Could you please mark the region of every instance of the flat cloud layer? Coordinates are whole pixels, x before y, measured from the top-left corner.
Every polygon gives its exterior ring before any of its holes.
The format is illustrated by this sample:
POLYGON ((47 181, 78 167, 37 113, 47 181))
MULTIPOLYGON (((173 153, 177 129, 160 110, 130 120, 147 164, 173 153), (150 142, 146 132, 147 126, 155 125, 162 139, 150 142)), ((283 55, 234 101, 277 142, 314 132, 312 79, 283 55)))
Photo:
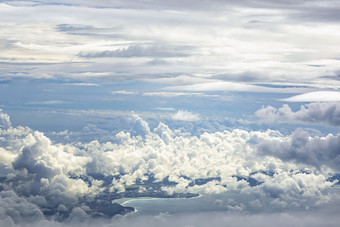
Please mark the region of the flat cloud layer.
MULTIPOLYGON (((169 81, 183 89, 198 89, 206 91, 210 89, 241 91, 287 92, 288 89, 259 86, 258 84, 276 84, 306 86, 315 89, 339 89, 338 73, 339 69, 339 18, 336 13, 340 6, 335 0, 320 1, 244 1, 237 3, 233 1, 173 1, 169 2, 149 1, 117 1, 3 1, 0 8, 1 30, 7 31, 0 34, 1 44, 1 57, 4 73, 0 77, 39 78, 56 78, 79 79, 84 83, 90 78, 113 81, 122 80, 137 80, 157 82, 169 81), (180 80, 180 75, 188 75, 189 85, 180 80)), ((300 88, 304 93, 309 90, 300 88)))
POLYGON ((282 100, 282 101, 293 102, 339 102, 340 100, 340 92, 334 91, 319 91, 315 92, 312 92, 294 96, 289 98, 283 99, 282 100))
POLYGON ((336 181, 329 180, 339 172, 340 156, 338 149, 340 145, 340 135, 329 135, 325 137, 312 137, 301 129, 286 137, 277 131, 268 130, 263 132, 236 130, 211 133, 204 133, 198 136, 193 136, 189 133, 171 129, 161 122, 155 129, 150 129, 148 123, 135 114, 131 114, 131 119, 135 125, 134 130, 140 134, 133 136, 127 131, 121 131, 115 135, 116 141, 103 143, 96 141, 88 143, 55 144, 42 133, 25 127, 14 127, 0 128, 0 162, 1 171, 0 218, 2 223, 33 223, 44 220, 65 223, 89 222, 96 216, 109 218, 109 212, 102 207, 108 207, 107 201, 100 199, 111 195, 111 200, 127 195, 132 187, 136 188, 135 193, 142 195, 148 191, 155 193, 160 190, 165 195, 177 195, 191 193, 217 197, 212 208, 232 212, 236 211, 250 214, 254 212, 265 213, 271 210, 278 212, 296 210, 317 209, 338 200, 337 193, 331 190, 336 181), (231 197, 224 193, 231 193, 231 197))

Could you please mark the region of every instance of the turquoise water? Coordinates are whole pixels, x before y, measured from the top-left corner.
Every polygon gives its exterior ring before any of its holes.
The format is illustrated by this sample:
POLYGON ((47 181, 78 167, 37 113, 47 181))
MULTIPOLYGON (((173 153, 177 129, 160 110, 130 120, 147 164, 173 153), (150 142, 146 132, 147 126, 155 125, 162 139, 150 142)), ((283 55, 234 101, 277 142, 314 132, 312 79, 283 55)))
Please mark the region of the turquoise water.
MULTIPOLYGON (((167 214, 171 215, 182 214, 200 213, 213 212, 243 211, 251 213, 259 213, 263 212, 268 213, 287 211, 287 209, 293 211, 303 211, 307 205, 314 204, 307 201, 305 203, 301 203, 299 207, 289 207, 281 209, 276 208, 274 209, 271 203, 272 199, 265 200, 261 200, 262 205, 259 207, 250 203, 259 199, 256 195, 241 193, 234 191, 215 195, 208 195, 191 198, 152 198, 148 197, 132 198, 126 198, 114 201, 125 206, 135 207, 136 212, 129 215, 134 216, 156 216, 160 214, 167 214)), ((331 201, 322 205, 317 205, 312 209, 328 209, 328 207, 339 206, 339 200, 331 201)), ((336 194, 340 195, 340 186, 328 188, 327 191, 331 194, 336 194)))
POLYGON ((157 215, 162 213, 171 214, 190 213, 197 212, 220 211, 225 211, 227 207, 220 206, 215 196, 201 196, 203 197, 187 198, 150 198, 146 197, 142 198, 129 198, 113 201, 121 204, 125 206, 129 206, 133 207, 137 210, 133 215, 139 216, 142 215, 157 215))

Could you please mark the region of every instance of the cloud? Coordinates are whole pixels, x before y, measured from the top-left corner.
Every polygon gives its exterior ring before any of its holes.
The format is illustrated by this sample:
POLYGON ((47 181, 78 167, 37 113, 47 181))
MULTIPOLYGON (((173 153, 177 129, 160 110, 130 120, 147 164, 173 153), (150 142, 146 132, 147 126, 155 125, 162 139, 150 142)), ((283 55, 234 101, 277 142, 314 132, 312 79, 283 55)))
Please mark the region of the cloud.
POLYGON ((203 83, 195 84, 191 85, 187 85, 173 86, 165 88, 165 89, 169 90, 173 90, 196 91, 226 91, 247 92, 252 92, 275 93, 295 93, 302 92, 310 90, 309 88, 300 88, 292 87, 280 88, 268 87, 243 83, 233 82, 217 81, 213 81, 215 82, 203 83))
POLYGON ((217 95, 208 95, 203 93, 199 93, 181 92, 146 92, 142 94, 145 96, 158 96, 169 97, 186 96, 213 96, 213 97, 217 95))
MULTIPOLYGON (((291 10, 291 8, 296 9, 297 13, 289 16, 300 16, 301 12, 305 12, 305 15, 312 15, 310 14, 320 8, 323 10, 318 14, 321 16, 326 12, 330 12, 334 11, 331 0, 325 0, 322 4, 314 0, 300 1, 277 1, 263 0, 251 1, 247 0, 242 2, 213 0, 208 2, 200 0, 199 1, 187 0, 184 2, 177 0, 170 2, 160 2, 152 0, 147 2, 138 0, 133 0, 128 2, 119 0, 114 2, 109 2, 101 0, 94 3, 90 1, 72 1, 60 0, 52 1, 41 0, 33 2, 25 1, 9 1, 5 4, 16 6, 24 6, 49 5, 61 4, 65 5, 93 7, 110 8, 145 9, 171 10, 176 11, 185 9, 186 10, 225 10, 229 7, 240 7, 242 8, 247 6, 251 8, 263 8, 282 9, 291 10), (193 4, 197 1, 197 5, 193 4)), ((338 17, 332 14, 322 20, 333 18, 331 19, 336 20, 338 17)), ((76 29, 83 28, 78 25, 73 25, 76 29)))
POLYGON ((19 197, 14 191, 9 190, 5 191, 0 191, 0 213, 2 221, 4 216, 7 218, 6 222, 14 224, 15 223, 27 223, 38 222, 44 219, 44 216, 38 206, 28 202, 25 198, 19 197))
POLYGON ((291 136, 290 141, 277 141, 279 140, 266 141, 259 144, 258 148, 261 154, 266 155, 271 155, 276 156, 283 160, 293 160, 297 162, 302 163, 308 164, 316 167, 321 169, 321 166, 327 166, 340 171, 340 153, 339 149, 340 143, 340 137, 338 136, 329 135, 324 138, 317 138, 319 137, 311 138, 307 132, 301 129, 297 129, 291 136))
POLYGON ((110 93, 114 94, 129 95, 134 95, 138 94, 138 92, 134 92, 130 91, 121 90, 119 91, 113 91, 110 93))
POLYGON ((203 212, 184 214, 177 214, 173 215, 167 214, 162 214, 157 216, 135 217, 137 218, 127 219, 115 220, 117 225, 122 226, 129 226, 133 227, 142 226, 166 226, 164 227, 173 226, 193 226, 198 227, 213 226, 220 227, 225 226, 236 227, 240 226, 249 227, 270 227, 274 222, 277 227, 292 226, 309 226, 313 227, 324 226, 330 227, 336 225, 340 218, 334 214, 330 215, 321 214, 317 212, 313 211, 311 212, 293 212, 277 213, 255 214, 252 215, 246 214, 222 212, 203 212))
POLYGON ((84 86, 88 87, 92 86, 99 87, 100 85, 99 84, 91 83, 66 83, 62 85, 73 86, 84 86))
POLYGON ((200 93, 180 92, 140 92, 142 93, 136 92, 134 92, 122 90, 120 91, 113 91, 110 93, 114 94, 131 95, 140 94, 144 96, 155 96, 170 97, 187 96, 202 96, 211 97, 215 97, 218 95, 208 95, 204 93, 200 93))
MULTIPOLYGON (((129 130, 120 131, 112 137, 112 141, 102 142, 96 141, 58 144, 53 142, 42 133, 25 127, 15 127, 0 130, 0 148, 1 153, 0 160, 2 176, 0 180, 0 187, 3 194, 9 193, 12 202, 0 195, 0 220, 20 224, 28 220, 69 223, 86 222, 96 217, 108 218, 115 214, 124 214, 132 209, 113 203, 117 199, 131 196, 176 197, 203 195, 195 200, 183 200, 201 202, 201 206, 208 204, 214 210, 221 210, 231 212, 261 213, 273 210, 278 212, 294 210, 304 210, 308 207, 317 208, 337 200, 338 191, 333 192, 335 181, 329 180, 339 172, 339 135, 330 135, 322 137, 312 137, 306 131, 300 130, 286 136, 277 131, 248 131, 237 129, 192 135, 188 132, 177 129, 172 130, 165 124, 160 122, 157 127, 153 128, 137 114, 131 112, 130 119, 134 124, 129 130), (14 206, 21 203, 25 211, 9 213, 14 206)), ((185 120, 193 120, 194 113, 178 111, 180 117, 185 120)))
MULTIPOLYGON (((111 218, 113 214, 125 214, 129 209, 111 203, 119 198, 132 196, 178 197, 200 194, 201 204, 195 210, 210 205, 222 212, 217 214, 163 215, 133 219, 116 215, 113 219, 122 219, 128 222, 125 226, 142 225, 233 225, 237 226, 252 225, 266 226, 281 222, 282 226, 301 225, 329 226, 338 224, 338 214, 327 216, 316 211, 323 207, 329 207, 327 214, 336 212, 339 207, 339 192, 332 179, 336 179, 339 173, 339 135, 313 136, 299 129, 289 136, 276 131, 214 130, 192 134, 193 130, 185 130, 183 125, 191 125, 202 118, 198 114, 182 110, 166 116, 182 128, 175 129, 161 122, 149 122, 136 114, 127 116, 126 112, 58 109, 62 114, 77 116, 85 115, 95 122, 114 125, 120 129, 111 133, 88 124, 84 129, 88 142, 69 139, 55 142, 44 134, 26 127, 13 127, 7 114, 0 112, 0 226, 41 224, 39 226, 92 225, 101 226, 101 219, 111 218), (239 212, 246 215, 226 215, 230 212, 239 212), (113 122, 105 120, 117 116, 113 122)), ((133 81, 143 81, 148 83, 139 94, 181 97, 185 94, 199 94, 206 91, 263 92, 268 93, 305 93, 284 101, 338 101, 338 93, 307 93, 317 88, 338 90, 337 74, 340 68, 338 56, 339 36, 339 6, 331 0, 319 1, 271 1, 267 0, 245 1, 177 1, 120 1, 39 0, 35 1, 6 1, 1 4, 0 13, 1 79, 7 82, 0 85, 22 95, 27 89, 22 82, 33 78, 44 78, 48 86, 63 81, 77 81, 76 85, 91 85, 95 82, 103 86, 98 95, 105 99, 103 92, 118 86, 132 85, 137 92, 146 84, 133 81), (169 89, 164 92, 147 91, 158 82, 169 89)), ((255 113, 263 122, 320 124, 339 126, 339 107, 337 103, 311 103, 293 111, 287 104, 278 109, 267 105, 255 113)), ((16 110, 13 97, 4 92, 4 105, 16 110)), ((30 104, 64 104, 53 98, 30 104)), ((132 94, 118 87, 116 94, 132 94)), ((177 106, 172 103, 160 102, 157 106, 177 106)), ((83 134, 74 132, 74 138, 83 134)), ((196 199, 187 200, 188 205, 196 199)), ((61 136, 71 134, 65 131, 61 136)))
POLYGON ((11 123, 9 115, 6 114, 2 112, 2 109, 0 109, 0 128, 4 128, 6 129, 11 127, 11 123))
MULTIPOLYGON (((111 2, 103 1, 90 2, 42 1, 8 1, 2 4, 1 10, 2 20, 1 30, 7 31, 1 34, 1 45, 5 48, 0 54, 6 72, 1 77, 56 78, 78 78, 80 82, 89 77, 83 72, 90 72, 102 82, 109 79, 118 81, 136 79, 150 82, 158 82, 158 75, 198 74, 205 73, 196 79, 206 79, 206 83, 210 82, 209 78, 222 78, 226 81, 250 81, 266 84, 300 85, 325 88, 336 88, 335 79, 323 77, 335 75, 339 69, 336 49, 332 48, 339 45, 337 18, 335 14, 334 4, 330 1, 325 1, 321 4, 314 1, 293 2, 245 1, 238 3, 231 1, 216 1, 209 3, 202 1, 193 5, 193 1, 164 3, 152 1, 133 1, 129 3, 118 1, 111 2), (320 40, 321 46, 314 45, 314 39, 320 40), (298 79, 295 75, 297 71, 301 73, 298 79), (160 63, 152 66, 150 62, 160 63), (28 18, 21 18, 24 13, 28 18), (224 76, 226 71, 231 76, 224 76), (309 23, 315 20, 319 23, 309 23), (22 35, 30 33, 29 37, 22 35), (323 67, 313 67, 319 64, 323 67)), ((257 90, 272 92, 268 87, 245 83, 246 84, 224 84, 220 89, 240 91, 257 90)), ((308 92, 308 89, 294 88, 300 92, 308 92)), ((276 89, 285 93, 287 89, 276 89)))
MULTIPOLYGON (((97 226, 124 226, 139 227, 174 226, 192 226, 199 227, 212 226, 221 227, 225 226, 236 227, 240 226, 249 227, 270 227, 274 222, 277 227, 293 226, 291 227, 304 226, 317 227, 321 226, 330 227, 336 226, 340 219, 334 211, 327 215, 327 209, 322 209, 317 211, 291 212, 274 213, 272 212, 256 214, 243 214, 235 212, 203 212, 179 214, 160 214, 155 216, 149 215, 125 218, 123 217, 116 217, 111 221, 94 220, 86 222, 71 222, 66 224, 62 224, 51 221, 42 221, 32 224, 27 223, 25 226, 52 227, 75 227, 80 225, 84 225, 88 227, 97 226)), ((336 210, 337 206, 332 208, 336 210)), ((78 212, 81 213, 80 209, 78 212)))
POLYGON ((325 102, 323 103, 312 103, 304 105, 301 105, 300 110, 293 112, 289 105, 285 104, 278 109, 269 105, 260 109, 255 112, 255 116, 259 118, 262 123, 288 123, 295 124, 293 123, 312 124, 321 124, 333 126, 340 126, 340 102, 325 102))
POLYGON ((38 179, 44 178, 48 179, 52 178, 57 175, 73 173, 74 174, 81 174, 83 170, 83 166, 90 160, 85 157, 78 157, 71 153, 64 151, 62 146, 55 146, 51 145, 51 141, 41 133, 35 132, 34 134, 30 134, 26 139, 28 144, 24 147, 23 146, 21 153, 13 163, 14 169, 25 169, 31 174, 35 174, 38 179))
POLYGON ((294 96, 284 99, 280 100, 282 101, 291 102, 339 102, 340 100, 340 92, 334 91, 315 91, 317 92, 312 92, 294 96))
POLYGON ((182 121, 199 121, 200 119, 199 115, 194 113, 192 113, 188 111, 183 110, 179 110, 178 112, 172 115, 172 119, 182 121))
POLYGON ((175 109, 171 107, 158 107, 154 109, 157 109, 155 110, 168 111, 175 111, 175 109))
POLYGON ((93 26, 78 24, 60 24, 56 26, 58 30, 58 31, 65 32, 84 31, 87 31, 92 29, 94 28, 93 26))
POLYGON ((50 100, 46 101, 31 101, 26 104, 30 105, 52 105, 63 104, 66 102, 59 100, 50 100))

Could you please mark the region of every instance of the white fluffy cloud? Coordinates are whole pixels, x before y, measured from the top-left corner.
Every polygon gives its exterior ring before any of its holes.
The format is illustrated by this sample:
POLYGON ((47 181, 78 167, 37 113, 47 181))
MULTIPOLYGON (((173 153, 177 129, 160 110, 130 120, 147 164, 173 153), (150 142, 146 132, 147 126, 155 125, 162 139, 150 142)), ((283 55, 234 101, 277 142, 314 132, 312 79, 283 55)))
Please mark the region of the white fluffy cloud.
POLYGON ((6 114, 2 112, 2 109, 0 109, 0 128, 10 128, 11 126, 10 117, 6 114))
POLYGON ((32 133, 34 134, 29 134, 26 138, 26 145, 22 148, 21 153, 13 163, 14 169, 25 169, 31 174, 36 174, 37 177, 50 179, 57 175, 70 173, 79 175, 83 173, 85 164, 90 160, 85 157, 80 157, 75 154, 77 151, 74 147, 68 146, 56 146, 52 145, 50 140, 41 133, 37 132, 32 133))
POLYGON ((179 110, 179 111, 172 115, 172 119, 182 121, 199 121, 200 119, 199 115, 194 113, 192 113, 188 111, 183 110, 179 110))
POLYGON ((295 124, 293 123, 311 124, 323 124, 333 126, 340 126, 340 102, 325 102, 323 103, 312 103, 304 105, 301 105, 300 110, 295 112, 286 104, 279 108, 278 109, 269 105, 260 109, 255 112, 255 116, 259 118, 261 123, 288 123, 295 124))

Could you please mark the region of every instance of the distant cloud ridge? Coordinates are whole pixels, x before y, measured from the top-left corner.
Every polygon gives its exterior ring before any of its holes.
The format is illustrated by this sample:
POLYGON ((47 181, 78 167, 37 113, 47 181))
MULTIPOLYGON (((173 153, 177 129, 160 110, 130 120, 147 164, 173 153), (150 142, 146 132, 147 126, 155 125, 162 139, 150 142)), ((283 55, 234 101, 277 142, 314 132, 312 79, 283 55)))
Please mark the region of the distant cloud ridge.
POLYGON ((255 112, 255 116, 259 118, 261 123, 288 123, 317 124, 321 124, 333 126, 340 126, 340 102, 323 102, 321 103, 312 103, 304 105, 301 105, 300 110, 294 112, 288 104, 283 104, 281 108, 276 108, 269 105, 260 109, 255 112))

